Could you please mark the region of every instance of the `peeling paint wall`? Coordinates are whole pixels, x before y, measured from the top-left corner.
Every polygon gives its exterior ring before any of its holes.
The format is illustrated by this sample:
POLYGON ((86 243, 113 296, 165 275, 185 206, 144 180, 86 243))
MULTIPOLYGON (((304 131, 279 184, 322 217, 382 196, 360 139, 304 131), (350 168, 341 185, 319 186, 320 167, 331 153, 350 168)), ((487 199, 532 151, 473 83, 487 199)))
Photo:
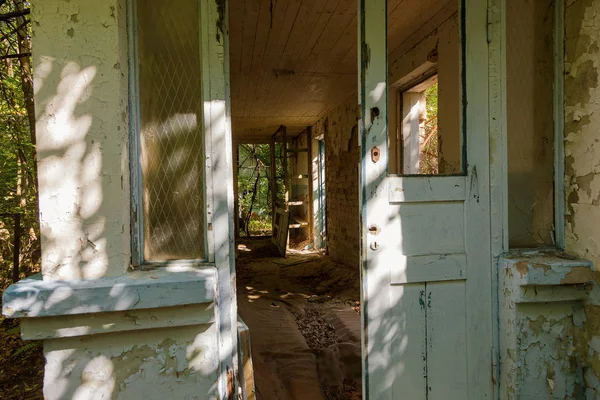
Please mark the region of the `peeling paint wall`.
POLYGON ((594 302, 598 292, 598 275, 591 270, 589 260, 567 260, 554 253, 529 252, 525 253, 510 253, 499 263, 500 305, 499 312, 500 398, 508 400, 515 399, 595 399, 599 397, 589 389, 587 376, 590 372, 588 351, 589 344, 588 331, 589 324, 586 320, 586 308, 594 302))
POLYGON ((130 263, 130 201, 128 155, 127 74, 127 43, 125 9, 125 0, 92 1, 44 0, 32 4, 34 82, 37 129, 42 257, 42 271, 45 279, 90 279, 124 274, 130 263))
MULTIPOLYGON (((600 65, 600 0, 567 0, 565 40, 566 53, 565 78, 565 99, 566 107, 565 130, 566 240, 566 247, 569 252, 591 260, 596 270, 600 268, 600 93, 598 86, 598 69, 600 65)), ((585 380, 588 391, 588 398, 600 398, 600 308, 597 302, 591 302, 585 307, 586 315, 585 331, 589 347, 587 352, 585 380)))
POLYGON ((358 168, 360 156, 360 149, 358 145, 358 109, 356 96, 352 95, 341 105, 337 107, 313 127, 313 137, 319 137, 324 134, 325 144, 325 168, 327 245, 330 256, 336 261, 354 267, 359 268, 359 225, 358 168))
POLYGON ((218 361, 213 350, 216 342, 216 329, 214 325, 203 325, 157 330, 146 330, 129 333, 118 333, 84 337, 50 340, 44 341, 44 352, 46 359, 44 395, 47 400, 70 399, 76 400, 105 399, 167 399, 172 398, 183 399, 216 398, 217 365, 218 361))
POLYGON ((566 246, 569 251, 594 262, 596 268, 600 268, 600 98, 600 90, 598 86, 598 68, 600 64, 600 0, 568 0, 566 10, 566 76, 565 80, 566 112, 565 132, 566 180, 566 246))
MULTIPOLYGON (((217 380, 224 389, 226 376, 220 372, 220 357, 231 358, 236 345, 222 340, 228 350, 220 351, 218 327, 223 320, 216 321, 214 297, 193 300, 199 291, 187 286, 192 280, 182 280, 184 301, 174 304, 163 303, 162 295, 175 299, 177 294, 165 288, 142 309, 135 308, 152 290, 160 290, 164 282, 178 282, 177 265, 154 271, 148 284, 131 289, 131 298, 120 297, 126 286, 139 284, 136 271, 127 274, 130 263, 130 221, 128 73, 128 42, 125 0, 41 0, 32 5, 34 79, 38 144, 43 285, 52 292, 40 299, 45 309, 59 308, 63 311, 38 318, 31 314, 23 322, 23 334, 44 340, 45 367, 44 394, 45 399, 178 399, 217 398, 217 380), (110 289, 104 297, 95 297, 94 291, 105 284, 110 289), (63 285, 52 280, 72 281, 63 285), (108 304, 119 304, 114 308, 103 308, 108 304)), ((215 282, 198 273, 199 285, 206 284, 214 291, 215 282)))
POLYGON ((580 361, 584 359, 584 349, 586 345, 584 341, 583 326, 584 316, 583 305, 579 302, 562 302, 558 304, 549 303, 543 304, 525 304, 518 307, 518 311, 521 315, 515 327, 518 333, 517 348, 523 362, 518 364, 517 374, 523 379, 522 383, 518 388, 517 399, 549 398, 553 399, 578 398, 584 393, 583 376, 583 365, 580 361))

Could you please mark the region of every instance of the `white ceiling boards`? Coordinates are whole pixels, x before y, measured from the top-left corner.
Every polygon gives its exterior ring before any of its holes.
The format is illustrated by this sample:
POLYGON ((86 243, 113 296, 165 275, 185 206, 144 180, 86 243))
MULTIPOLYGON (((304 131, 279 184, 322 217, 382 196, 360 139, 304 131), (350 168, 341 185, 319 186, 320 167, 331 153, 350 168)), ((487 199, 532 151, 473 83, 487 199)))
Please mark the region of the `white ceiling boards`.
MULTIPOLYGON (((313 124, 328 111, 349 97, 357 94, 357 0, 230 0, 230 56, 232 127, 234 138, 267 138, 281 125, 286 125, 290 134, 299 133, 305 126, 313 124)), ((457 1, 421 0, 390 0, 388 4, 389 52, 400 54, 408 51, 417 43, 433 32, 437 26, 450 16, 456 13, 457 1)))

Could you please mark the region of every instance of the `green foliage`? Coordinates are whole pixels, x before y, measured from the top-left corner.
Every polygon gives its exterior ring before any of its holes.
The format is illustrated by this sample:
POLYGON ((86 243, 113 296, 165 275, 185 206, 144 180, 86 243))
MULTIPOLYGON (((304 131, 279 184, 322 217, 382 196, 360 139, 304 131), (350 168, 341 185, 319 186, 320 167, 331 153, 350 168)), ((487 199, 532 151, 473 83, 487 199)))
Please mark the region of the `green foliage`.
POLYGON ((421 159, 421 172, 424 174, 435 174, 439 173, 439 160, 438 105, 438 82, 428 87, 425 92, 427 120, 425 122, 424 137, 422 138, 421 159))
POLYGON ((16 350, 11 356, 15 357, 21 354, 26 355, 34 350, 39 349, 37 348, 41 347, 42 343, 41 341, 33 341, 35 342, 30 342, 25 344, 21 347, 16 350))
POLYGON ((246 233, 252 235, 263 235, 268 233, 271 229, 271 212, 272 206, 270 178, 271 174, 270 159, 270 144, 243 144, 238 147, 239 156, 238 171, 238 201, 240 213, 240 218, 243 222, 239 228, 246 233))
MULTIPOLYGON (((35 128, 32 124, 34 116, 30 56, 15 56, 19 54, 28 54, 30 50, 31 27, 27 16, 19 16, 0 22, 0 66, 0 288, 5 285, 6 279, 10 274, 13 259, 14 223, 11 214, 21 214, 21 225, 23 234, 21 238, 21 263, 26 268, 25 273, 29 275, 36 266, 37 257, 32 254, 39 254, 39 233, 35 143, 35 128)), ((22 0, 0 2, 0 14, 6 14, 29 8, 29 3, 22 0)))

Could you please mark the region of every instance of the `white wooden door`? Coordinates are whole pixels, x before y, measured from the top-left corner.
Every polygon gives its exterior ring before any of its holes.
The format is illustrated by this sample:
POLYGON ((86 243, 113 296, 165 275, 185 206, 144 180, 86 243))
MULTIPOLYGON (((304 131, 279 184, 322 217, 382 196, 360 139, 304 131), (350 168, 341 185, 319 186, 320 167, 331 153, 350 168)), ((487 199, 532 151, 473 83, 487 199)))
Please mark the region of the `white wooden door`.
POLYGON ((359 38, 360 98, 362 114, 362 159, 361 163, 362 241, 363 390, 366 399, 447 400, 480 400, 492 397, 492 330, 489 182, 488 60, 486 32, 486 1, 462 0, 461 11, 463 124, 466 161, 463 176, 388 176, 387 98, 386 0, 361 0, 359 7, 359 38))

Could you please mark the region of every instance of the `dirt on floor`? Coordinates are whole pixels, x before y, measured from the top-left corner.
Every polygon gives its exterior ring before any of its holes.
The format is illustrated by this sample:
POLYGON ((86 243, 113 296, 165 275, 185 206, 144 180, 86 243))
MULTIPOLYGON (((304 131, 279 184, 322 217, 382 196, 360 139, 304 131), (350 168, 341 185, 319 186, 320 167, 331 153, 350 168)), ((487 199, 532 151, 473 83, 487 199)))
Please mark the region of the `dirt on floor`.
POLYGON ((359 298, 360 271, 333 262, 328 256, 306 250, 289 250, 286 258, 279 257, 276 248, 267 240, 245 240, 238 244, 236 262, 238 290, 238 313, 249 327, 257 400, 308 399, 361 399, 361 366, 359 298))

